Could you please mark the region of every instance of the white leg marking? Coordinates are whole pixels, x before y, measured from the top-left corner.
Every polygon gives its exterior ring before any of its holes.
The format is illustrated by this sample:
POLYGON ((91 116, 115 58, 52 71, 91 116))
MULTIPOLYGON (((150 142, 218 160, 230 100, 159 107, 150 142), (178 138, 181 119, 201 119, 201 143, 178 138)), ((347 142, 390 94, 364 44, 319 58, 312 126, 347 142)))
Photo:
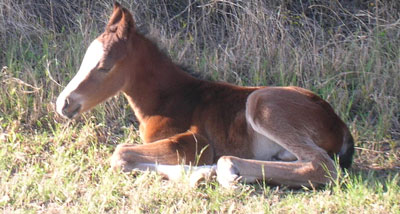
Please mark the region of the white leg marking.
POLYGON ((190 180, 190 184, 192 187, 196 187, 200 181, 204 179, 207 180, 211 178, 215 173, 216 169, 216 165, 195 166, 183 165, 167 165, 148 163, 139 163, 134 166, 134 169, 144 171, 148 170, 157 172, 164 176, 170 180, 174 181, 178 181, 182 180, 185 176, 189 176, 190 180))
POLYGON ((222 186, 226 188, 232 188, 237 183, 240 178, 237 170, 234 166, 230 158, 228 157, 222 157, 218 160, 217 167, 217 180, 221 185, 222 186))
POLYGON ((202 166, 193 168, 191 173, 190 176, 190 185, 191 187, 195 187, 199 185, 201 181, 208 181, 212 179, 216 174, 217 165, 209 165, 205 166, 202 166))

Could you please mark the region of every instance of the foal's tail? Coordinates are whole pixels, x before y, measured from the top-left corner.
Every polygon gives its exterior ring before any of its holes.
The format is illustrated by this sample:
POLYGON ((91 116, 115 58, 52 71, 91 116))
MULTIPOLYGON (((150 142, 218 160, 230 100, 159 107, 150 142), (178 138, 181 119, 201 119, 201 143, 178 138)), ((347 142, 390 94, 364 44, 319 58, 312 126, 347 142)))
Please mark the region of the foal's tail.
POLYGON ((340 151, 338 155, 339 157, 339 164, 342 169, 348 169, 351 165, 353 160, 354 148, 354 140, 352 136, 348 130, 345 135, 343 144, 340 151))

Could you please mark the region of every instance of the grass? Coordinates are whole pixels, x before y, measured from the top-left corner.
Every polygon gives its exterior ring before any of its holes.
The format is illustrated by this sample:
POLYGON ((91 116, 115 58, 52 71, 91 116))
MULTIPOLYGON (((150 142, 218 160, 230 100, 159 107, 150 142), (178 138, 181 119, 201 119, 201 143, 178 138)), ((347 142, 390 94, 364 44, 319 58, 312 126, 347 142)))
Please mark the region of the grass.
POLYGON ((226 190, 213 181, 195 189, 190 188, 184 179, 181 184, 165 181, 159 175, 149 172, 126 174, 110 172, 108 160, 117 144, 128 142, 140 143, 137 130, 138 125, 131 110, 122 96, 115 97, 74 121, 63 120, 54 113, 54 102, 58 94, 76 72, 88 44, 101 32, 111 8, 108 2, 83 3, 78 0, 69 2, 44 0, 40 3, 19 2, 5 0, 0 2, 0 157, 0 209, 5 213, 247 213, 399 213, 400 207, 400 104, 400 76, 399 5, 396 1, 360 3, 349 5, 335 1, 293 1, 272 1, 267 5, 261 2, 221 1, 177 1, 167 4, 156 1, 126 1, 122 3, 133 11, 139 29, 146 32, 178 63, 188 65, 201 76, 242 85, 297 85, 310 89, 326 99, 349 126, 356 141, 356 154, 353 168, 332 184, 317 190, 296 190, 259 184, 241 184, 237 190, 226 190))
POLYGON ((383 176, 379 171, 354 170, 344 175, 341 179, 329 186, 319 190, 290 190, 283 187, 265 187, 261 184, 249 185, 244 184, 234 191, 225 189, 213 182, 197 189, 190 188, 187 182, 175 183, 163 180, 160 176, 150 172, 140 173, 135 175, 111 172, 107 160, 114 146, 101 141, 102 137, 98 135, 99 126, 91 121, 85 124, 65 125, 59 128, 64 132, 55 134, 39 133, 9 133, 8 140, 2 144, 0 187, 0 205, 6 212, 35 213, 39 212, 52 213, 65 213, 142 212, 149 213, 228 212, 243 213, 247 212, 296 213, 318 213, 322 212, 337 213, 343 212, 350 213, 398 213, 400 192, 398 172, 388 172, 383 176), (79 133, 75 135, 70 133, 79 133))
POLYGON ((319 190, 290 190, 283 187, 265 187, 261 184, 249 185, 244 184, 234 191, 225 189, 213 182, 196 189, 190 188, 187 182, 175 183, 163 180, 160 176, 150 172, 140 173, 135 175, 111 172, 107 160, 114 146, 101 141, 102 136, 98 136, 94 131, 100 128, 93 121, 85 124, 76 124, 72 126, 63 125, 62 129, 64 134, 60 133, 54 135, 43 133, 39 134, 31 133, 10 133, 6 142, 2 143, 0 187, 0 205, 5 212, 22 213, 35 213, 39 212, 52 213, 101 213, 106 212, 185 213, 231 212, 238 213, 254 212, 289 213, 318 213, 322 212, 335 213, 398 213, 400 192, 398 172, 388 172, 383 176, 379 171, 354 170, 344 175, 341 179, 329 186, 319 190))

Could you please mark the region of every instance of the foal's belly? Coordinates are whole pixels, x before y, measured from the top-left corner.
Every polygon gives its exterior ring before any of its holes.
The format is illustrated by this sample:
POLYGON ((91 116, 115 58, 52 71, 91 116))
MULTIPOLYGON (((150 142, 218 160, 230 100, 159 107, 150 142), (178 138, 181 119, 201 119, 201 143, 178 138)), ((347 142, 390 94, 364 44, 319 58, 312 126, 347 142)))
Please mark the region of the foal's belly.
POLYGON ((255 131, 253 137, 252 146, 251 144, 253 154, 253 158, 257 160, 274 161, 294 161, 298 159, 294 156, 294 155, 272 140, 265 136, 256 132, 255 131))

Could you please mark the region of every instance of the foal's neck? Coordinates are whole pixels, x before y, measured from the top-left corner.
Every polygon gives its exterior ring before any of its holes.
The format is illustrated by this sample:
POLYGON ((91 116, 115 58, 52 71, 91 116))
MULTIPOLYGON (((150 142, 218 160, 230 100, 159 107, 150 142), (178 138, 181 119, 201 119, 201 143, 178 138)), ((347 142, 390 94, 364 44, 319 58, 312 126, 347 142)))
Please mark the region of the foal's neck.
POLYGON ((176 103, 176 107, 179 109, 180 95, 185 89, 197 85, 202 81, 194 78, 185 72, 175 64, 164 54, 158 49, 158 47, 145 37, 138 35, 133 45, 135 49, 129 57, 128 61, 130 61, 130 81, 123 91, 140 122, 141 122, 145 119, 159 113, 159 108, 163 108, 167 101, 171 106, 171 99, 176 103))

